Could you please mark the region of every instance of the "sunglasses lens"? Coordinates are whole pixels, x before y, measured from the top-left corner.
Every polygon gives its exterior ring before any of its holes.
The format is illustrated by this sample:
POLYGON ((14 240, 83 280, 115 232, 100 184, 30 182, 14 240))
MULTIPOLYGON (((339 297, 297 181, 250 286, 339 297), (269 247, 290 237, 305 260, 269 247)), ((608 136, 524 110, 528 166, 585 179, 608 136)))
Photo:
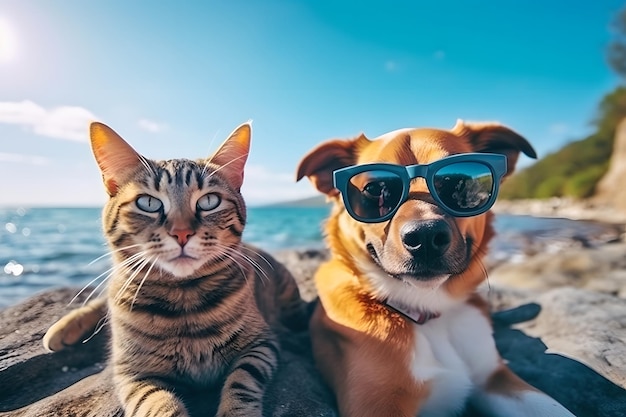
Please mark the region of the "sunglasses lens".
POLYGON ((475 162, 458 162, 443 167, 436 172, 434 176, 434 182, 435 190, 439 198, 448 208, 460 213, 471 215, 480 213, 481 209, 485 208, 490 199, 494 189, 494 180, 493 175, 489 167, 481 163, 475 162))
POLYGON ((375 170, 357 174, 348 180, 347 191, 347 195, 350 207, 354 213, 362 219, 373 220, 384 218, 387 214, 396 209, 399 204, 402 197, 403 187, 402 179, 397 175, 390 172, 379 170, 375 170))

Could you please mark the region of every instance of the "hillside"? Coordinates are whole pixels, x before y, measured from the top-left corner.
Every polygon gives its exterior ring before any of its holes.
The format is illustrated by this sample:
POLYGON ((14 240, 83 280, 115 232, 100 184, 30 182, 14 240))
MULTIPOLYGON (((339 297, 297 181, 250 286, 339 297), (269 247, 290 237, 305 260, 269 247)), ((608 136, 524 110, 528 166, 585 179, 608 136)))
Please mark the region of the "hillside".
POLYGON ((597 117, 593 122, 596 131, 586 138, 569 143, 560 150, 544 157, 529 167, 517 173, 504 183, 499 196, 504 199, 543 199, 553 197, 572 197, 578 199, 592 197, 596 192, 596 186, 608 169, 613 147, 615 134, 618 123, 626 116, 626 87, 619 86, 616 90, 605 96, 600 104, 597 117))

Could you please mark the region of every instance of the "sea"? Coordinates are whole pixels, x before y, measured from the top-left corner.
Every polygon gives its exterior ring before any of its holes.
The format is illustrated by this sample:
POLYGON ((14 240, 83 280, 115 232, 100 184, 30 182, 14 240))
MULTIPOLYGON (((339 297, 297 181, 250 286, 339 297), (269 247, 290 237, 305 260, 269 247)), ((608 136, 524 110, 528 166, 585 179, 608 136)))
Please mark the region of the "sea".
MULTIPOLYGON (((59 287, 82 287, 90 283, 97 285, 111 265, 101 229, 101 208, 25 208, 0 208, 0 308, 15 304, 41 291, 59 287)), ((490 262, 522 260, 529 249, 529 245, 539 244, 549 248, 570 244, 573 239, 593 244, 593 240, 602 240, 615 231, 613 226, 596 222, 502 214, 497 214, 495 226, 498 234, 491 244, 490 262)), ((254 207, 248 209, 248 221, 244 234, 244 240, 270 252, 291 249, 323 249, 322 225, 329 212, 329 207, 254 207)))

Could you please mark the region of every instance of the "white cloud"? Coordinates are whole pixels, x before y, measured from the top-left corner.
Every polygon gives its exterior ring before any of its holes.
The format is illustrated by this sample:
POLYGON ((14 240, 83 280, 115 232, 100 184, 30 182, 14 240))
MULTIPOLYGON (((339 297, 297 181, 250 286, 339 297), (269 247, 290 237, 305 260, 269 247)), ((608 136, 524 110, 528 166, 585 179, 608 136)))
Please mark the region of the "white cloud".
POLYGON ((140 119, 138 122, 138 126, 143 130, 153 133, 157 133, 161 132, 167 128, 166 124, 156 122, 151 120, 145 119, 140 119))
POLYGON ((22 154, 8 153, 4 153, 0 152, 0 162, 8 162, 24 164, 39 165, 45 165, 49 163, 49 160, 46 158, 41 156, 22 154))
POLYGON ((264 204, 285 201, 290 201, 315 196, 317 193, 310 184, 308 180, 304 179, 297 183, 295 179, 295 173, 278 173, 272 172, 263 166, 257 165, 248 165, 245 170, 244 181, 242 192, 247 203, 253 205, 264 204))
POLYGON ((87 141, 88 137, 88 126, 91 121, 97 120, 97 117, 91 112, 85 108, 74 106, 61 106, 47 109, 29 100, 25 100, 18 102, 0 102, 0 123, 18 125, 30 130, 39 135, 53 138, 77 141, 87 141))

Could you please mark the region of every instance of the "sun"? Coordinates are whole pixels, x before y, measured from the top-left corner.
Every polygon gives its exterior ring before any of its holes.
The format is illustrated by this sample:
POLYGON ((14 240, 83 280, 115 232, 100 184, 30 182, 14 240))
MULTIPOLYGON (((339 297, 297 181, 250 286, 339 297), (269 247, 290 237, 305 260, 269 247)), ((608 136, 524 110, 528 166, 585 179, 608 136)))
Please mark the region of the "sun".
POLYGON ((0 16, 0 63, 5 62, 10 62, 15 58, 16 54, 16 38, 15 33, 11 25, 7 20, 0 16))

